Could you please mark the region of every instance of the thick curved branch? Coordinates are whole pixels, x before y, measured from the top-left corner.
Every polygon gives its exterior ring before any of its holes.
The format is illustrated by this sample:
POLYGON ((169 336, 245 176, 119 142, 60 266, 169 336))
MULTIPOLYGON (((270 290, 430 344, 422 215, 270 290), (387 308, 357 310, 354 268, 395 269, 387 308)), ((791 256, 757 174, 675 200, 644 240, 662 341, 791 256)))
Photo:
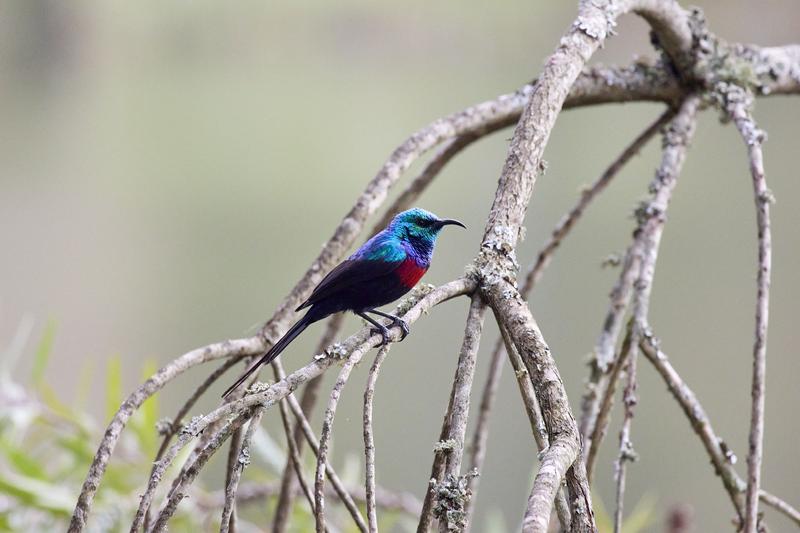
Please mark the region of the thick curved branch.
MULTIPOLYGON (((580 2, 578 18, 549 58, 515 130, 486 226, 480 254, 475 263, 482 280, 481 291, 501 323, 506 327, 528 370, 548 427, 550 445, 535 480, 524 522, 524 531, 546 531, 554 498, 567 471, 580 455, 580 441, 577 429, 558 370, 531 314, 516 288, 516 259, 514 253, 537 175, 543 168, 542 155, 557 116, 586 62, 605 39, 618 14, 616 5, 599 6, 591 2, 580 2)), ((569 496, 575 502, 571 524, 573 530, 595 530, 590 493, 581 466, 571 472, 571 487, 576 493, 569 496)))
MULTIPOLYGON (((503 342, 516 378, 533 436, 540 454, 546 451, 549 447, 549 438, 543 417, 527 370, 505 327, 498 323, 501 334, 501 338, 503 342)), ((565 489, 561 488, 557 494, 555 500, 555 508, 563 531, 569 531, 571 519, 569 506, 566 499, 565 489)))

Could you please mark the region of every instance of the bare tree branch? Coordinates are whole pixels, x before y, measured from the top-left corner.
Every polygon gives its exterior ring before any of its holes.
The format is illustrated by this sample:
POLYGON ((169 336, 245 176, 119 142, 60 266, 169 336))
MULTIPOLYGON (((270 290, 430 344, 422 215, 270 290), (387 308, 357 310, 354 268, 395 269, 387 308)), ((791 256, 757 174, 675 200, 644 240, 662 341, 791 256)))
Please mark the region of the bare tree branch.
POLYGON ((432 519, 432 511, 434 503, 434 489, 438 480, 443 479, 444 470, 446 465, 446 456, 449 450, 446 444, 446 438, 450 431, 451 418, 450 414, 453 404, 455 392, 455 384, 453 385, 449 399, 448 407, 443 418, 439 439, 434 447, 434 459, 432 464, 431 471, 426 488, 417 528, 417 533, 427 533, 429 529, 432 519))
MULTIPOLYGON (((479 348, 486 308, 480 296, 476 294, 472 298, 465 327, 465 331, 453 382, 453 399, 448 409, 450 419, 446 440, 449 450, 446 456, 446 462, 443 479, 439 480, 440 483, 459 478, 464 447, 472 386, 477 354, 479 348)), ((437 501, 434 514, 439 518, 439 530, 444 533, 454 530, 463 530, 466 526, 466 514, 464 510, 465 503, 472 497, 467 491, 462 500, 437 501)), ((467 479, 472 474, 466 473, 467 479)))
POLYGON ((220 533, 227 533, 232 530, 231 525, 231 520, 234 515, 236 494, 244 467, 249 464, 249 446, 253 436, 255 429, 259 426, 264 410, 263 408, 256 408, 252 418, 251 418, 246 431, 239 446, 231 446, 231 449, 237 449, 238 453, 235 459, 234 466, 230 471, 230 477, 226 483, 225 496, 225 500, 221 517, 220 533))
MULTIPOLYGON (((436 289, 406 313, 406 321, 415 321, 419 313, 448 298, 480 289, 472 303, 481 299, 492 309, 510 345, 509 356, 521 360, 539 403, 550 446, 544 451, 526 514, 526 530, 544 531, 556 493, 565 479, 572 505, 569 526, 573 532, 595 530, 588 480, 603 433, 616 379, 625 361, 635 369, 635 353, 643 335, 647 313, 635 310, 648 297, 635 299, 631 333, 617 358, 614 349, 635 278, 645 276, 646 253, 657 251, 660 228, 655 242, 635 239, 628 252, 604 333, 598 345, 594 387, 584 402, 584 414, 579 435, 556 365, 524 299, 526 287, 534 285, 556 247, 590 200, 616 172, 613 164, 561 223, 540 255, 520 293, 516 287, 516 246, 549 135, 558 114, 563 108, 612 102, 657 101, 675 105, 697 90, 719 97, 748 144, 756 200, 759 235, 759 270, 746 519, 748 532, 757 528, 757 498, 767 499, 759 485, 763 434, 763 392, 770 261, 769 194, 763 175, 760 133, 750 115, 751 94, 800 94, 800 45, 768 48, 724 43, 709 34, 698 11, 687 12, 674 0, 581 1, 577 17, 536 81, 518 90, 435 121, 409 137, 393 153, 364 190, 313 263, 264 326, 259 336, 213 344, 184 354, 158 371, 127 398, 107 427, 80 492, 69 528, 72 533, 83 530, 110 457, 129 418, 146 400, 185 371, 199 364, 226 357, 230 360, 211 375, 188 400, 167 432, 132 526, 137 531, 146 520, 155 490, 177 453, 199 435, 193 452, 176 478, 155 528, 163 528, 199 470, 224 440, 252 415, 287 397, 305 436, 313 438, 302 410, 290 393, 299 386, 319 376, 335 362, 333 356, 321 357, 269 387, 256 386, 257 390, 187 424, 171 447, 167 445, 196 400, 232 362, 259 354, 284 332, 295 317, 292 310, 344 254, 360 234, 368 217, 377 211, 392 187, 408 167, 436 146, 446 143, 395 202, 397 209, 415 201, 449 160, 471 143, 489 133, 518 122, 471 276, 436 289), (619 14, 633 10, 651 25, 656 45, 665 55, 657 66, 586 67, 586 62, 612 31, 619 14), (587 464, 581 459, 580 434, 586 436, 587 464)), ((348 359, 332 394, 321 437, 316 488, 318 529, 324 528, 324 472, 333 473, 325 459, 337 401, 350 370, 380 339, 363 331, 341 344, 348 359)), ((472 370, 468 385, 454 386, 441 436, 460 435, 452 454, 437 453, 431 478, 441 480, 459 475, 472 370)), ((472 461, 480 469, 493 390, 500 373, 499 355, 492 355, 492 373, 486 385, 472 461)), ((285 472, 274 531, 283 532, 293 496, 290 462, 299 467, 299 432, 287 431, 287 439, 298 444, 285 472)), ((231 445, 229 493, 224 513, 232 514, 238 446, 231 445)), ((432 500, 428 493, 418 527, 427 531, 432 500)), ((454 482, 466 495, 476 483, 460 478, 454 482)), ((539 411, 534 400, 525 399, 532 421, 539 411)), ((565 505, 556 501, 563 524, 565 505)), ((635 381, 631 375, 628 398, 630 402, 635 381)), ((629 435, 631 414, 623 423, 629 435)), ((617 161, 631 156, 626 150, 617 161)))
MULTIPOLYGON (((647 328, 646 333, 640 341, 642 352, 653 365, 664 380, 669 390, 683 410, 693 429, 700 439, 710 458, 711 462, 739 516, 743 516, 741 495, 746 489, 746 484, 738 475, 733 466, 737 458, 725 442, 717 436, 705 411, 694 393, 671 365, 666 355, 660 348, 656 336, 647 328)), ((758 493, 760 499, 792 520, 796 525, 800 526, 800 512, 776 496, 762 490, 758 493)))
POLYGON ((476 473, 467 480, 467 489, 471 496, 465 503, 465 515, 466 531, 471 530, 472 518, 480 477, 485 459, 490 415, 493 408, 497 391, 502 373, 504 354, 500 338, 493 349, 489 365, 486 381, 482 390, 480 406, 470 446, 469 471, 476 473))
MULTIPOLYGON (((334 419, 340 396, 343 389, 346 384, 353 369, 360 361, 364 353, 352 353, 345 362, 338 376, 331 393, 327 408, 324 416, 317 455, 317 463, 315 479, 314 502, 314 511, 317 533, 324 533, 326 524, 324 512, 325 512, 324 492, 325 468, 334 419)), ((363 532, 367 532, 367 526, 360 511, 352 516, 358 528, 363 532)))
MULTIPOLYGON (((421 509, 421 503, 414 495, 407 492, 398 492, 392 491, 378 485, 376 489, 376 502, 378 507, 386 512, 400 513, 411 516, 418 516, 421 509)), ((244 505, 263 502, 265 498, 277 497, 281 486, 275 482, 259 482, 257 483, 242 483, 237 493, 237 504, 244 505)), ((210 494, 193 494, 196 504, 206 513, 220 508, 224 505, 225 491, 217 491, 210 494)), ((364 488, 360 486, 345 486, 347 493, 351 494, 359 504, 365 504, 364 488)), ((337 493, 330 487, 325 495, 332 498, 338 498, 337 493)), ((313 502, 313 493, 310 498, 313 502)))
MULTIPOLYGON (((294 499, 295 492, 294 462, 291 456, 289 456, 281 478, 281 488, 272 525, 272 533, 285 533, 294 499)), ((315 353, 323 353, 328 346, 333 343, 344 321, 344 313, 337 313, 327 321, 325 330, 317 345, 315 353)), ((310 414, 316 403, 322 378, 319 376, 309 381, 304 387, 300 402, 301 412, 310 414)), ((302 455, 304 438, 303 432, 299 424, 295 428, 293 436, 297 450, 298 457, 302 455)), ((273 364, 273 369, 277 368, 273 364)))
POLYGON ((748 470, 744 531, 748 533, 756 533, 759 526, 758 504, 761 482, 761 465, 763 458, 763 449, 767 335, 769 307, 769 293, 771 278, 771 235, 769 207, 773 197, 767 186, 764 171, 762 145, 766 134, 757 127, 751 113, 753 101, 752 96, 749 92, 739 87, 728 86, 723 88, 726 101, 726 110, 736 126, 747 147, 755 201, 758 239, 758 261, 755 341, 753 351, 751 423, 749 437, 749 449, 747 458, 748 470))
POLYGON ((184 470, 170 492, 166 503, 159 513, 153 526, 152 531, 159 533, 166 531, 168 521, 174 513, 178 505, 187 495, 188 488, 205 465, 208 460, 230 435, 254 414, 254 408, 239 414, 232 420, 226 423, 216 432, 203 449, 194 459, 188 468, 184 470))
POLYGON ((575 205, 564 215, 552 231, 550 237, 539 251, 535 263, 531 266, 526 275, 525 281, 520 291, 525 299, 538 282, 551 260, 553 255, 565 237, 579 220, 587 207, 608 185, 611 181, 633 157, 637 155, 653 136, 657 134, 665 124, 667 124, 674 114, 673 110, 668 110, 663 113, 631 142, 623 151, 590 186, 582 190, 579 198, 575 205))
MULTIPOLYGON (((353 498, 346 489, 330 463, 326 461, 324 465, 325 473, 330 481, 336 494, 355 521, 363 520, 353 498)), ((307 441, 315 456, 319 458, 319 442, 314 433, 308 420, 302 410, 294 395, 290 394, 285 398, 295 417, 297 424, 307 441)), ((290 455, 298 479, 308 499, 312 512, 315 512, 316 504, 312 491, 308 488, 302 478, 300 457, 298 451, 289 444, 290 455)), ((280 362, 272 365, 277 379, 284 379, 285 375, 280 362)), ((285 412, 285 405, 281 410, 285 427, 288 431, 289 422, 285 412)), ((289 438, 287 432, 287 443, 289 438)))
MULTIPOLYGON (((626 467, 626 463, 636 457, 630 435, 635 406, 638 400, 636 396, 637 380, 636 371, 639 340, 648 321, 649 305, 659 247, 666 219, 666 211, 696 126, 696 115, 700 99, 693 95, 685 101, 669 125, 664 135, 662 163, 650 188, 654 197, 636 214, 640 219, 641 237, 644 245, 640 248, 639 271, 634 287, 633 315, 628 332, 630 339, 625 342, 619 357, 620 365, 627 361, 627 383, 623 397, 624 417, 620 438, 618 458, 615 465, 615 475, 617 483, 616 498, 617 502, 614 525, 615 533, 621 533, 623 516, 626 467)), ((593 445, 599 446, 604 430, 593 439, 593 445)))
POLYGON ((378 532, 377 519, 377 506, 375 492, 376 488, 375 477, 375 451, 373 429, 373 403, 375 387, 381 364, 388 354, 390 346, 387 344, 378 351, 369 372, 367 384, 364 396, 363 421, 363 434, 365 446, 365 491, 369 533, 374 533, 378 532))
MULTIPOLYGON (((626 255, 625 266, 612 296, 612 305, 605 322, 601 342, 610 342, 606 346, 613 349, 613 336, 608 336, 610 322, 621 319, 619 303, 627 299, 623 295, 635 289, 633 320, 630 333, 631 337, 624 345, 610 370, 603 374, 598 351, 597 358, 597 368, 601 373, 592 375, 594 389, 598 394, 593 397, 589 413, 596 413, 593 427, 587 425, 587 431, 591 428, 586 464, 587 472, 590 480, 600 444, 605 434, 612 404, 615 381, 621 367, 635 356, 642 327, 647 321, 650 293, 660 241, 666 219, 666 211, 683 164, 696 124, 695 117, 700 103, 698 97, 690 96, 684 102, 664 133, 663 150, 661 164, 650 186, 652 198, 637 209, 636 216, 638 221, 633 240, 626 255), (635 275, 636 283, 631 280, 635 275)), ((624 466, 620 465, 620 479, 624 484, 624 466)), ((630 421, 627 421, 628 432, 623 425, 623 436, 627 439, 630 421)), ((629 448, 629 442, 620 442, 623 451, 629 448)), ((629 394, 626 403, 634 400, 629 394)))
MULTIPOLYGON (((537 448, 540 454, 548 450, 549 444, 549 438, 543 417, 527 370, 504 325, 499 324, 502 339, 505 345, 510 362, 515 375, 537 448)), ((566 499, 565 490, 563 484, 555 497, 555 508, 563 531, 569 531, 571 519, 569 506, 566 499)))
MULTIPOLYGON (((292 437, 292 426, 289 419, 289 415, 287 406, 294 397, 291 395, 279 401, 279 407, 284 431, 287 436, 288 460, 294 473, 298 484, 309 505, 312 514, 314 513, 315 505, 313 492, 303 476, 302 465, 300 458, 298 446, 292 437)), ((346 507, 350 508, 349 494, 343 490, 343 495, 340 501, 344 502, 346 507)), ((300 418, 298 419, 294 429, 300 428, 301 424, 300 418)), ((305 435, 309 442, 313 442, 312 436, 306 433, 305 435)), ((332 472, 328 475, 333 476, 332 472)))
MULTIPOLYGON (((335 356, 323 355, 315 358, 312 362, 263 390, 255 391, 233 402, 226 403, 205 416, 194 418, 191 423, 182 430, 177 441, 173 444, 157 464, 152 473, 146 490, 141 499, 139 513, 145 512, 164 473, 181 449, 211 424, 235 414, 246 412, 250 408, 257 405, 270 406, 288 395, 305 382, 319 375, 339 360, 335 356)), ((475 282, 467 278, 461 278, 432 290, 421 298, 403 315, 403 319, 410 324, 416 321, 422 313, 439 303, 474 290, 475 282)), ((360 360, 364 353, 379 343, 382 337, 365 329, 344 341, 338 351, 347 353, 360 360)), ((407 305, 421 296, 418 291, 404 301, 407 305)))

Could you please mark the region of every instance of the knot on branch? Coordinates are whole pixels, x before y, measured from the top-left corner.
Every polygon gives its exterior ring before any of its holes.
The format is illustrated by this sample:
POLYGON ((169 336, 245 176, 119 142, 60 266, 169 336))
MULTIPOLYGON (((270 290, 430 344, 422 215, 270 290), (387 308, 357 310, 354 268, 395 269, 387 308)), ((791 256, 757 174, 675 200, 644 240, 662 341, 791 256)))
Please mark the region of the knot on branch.
MULTIPOLYGON (((638 227, 637 231, 640 231, 646 225, 649 220, 659 218, 663 216, 663 209, 655 205, 650 201, 641 201, 634 211, 633 215, 638 227)), ((657 190, 652 189, 654 187, 651 183, 651 191, 654 195, 657 190)), ((658 177, 654 182, 658 181, 658 177)))
POLYGON ((615 35, 617 12, 613 1, 608 0, 603 2, 592 2, 590 5, 592 9, 589 13, 582 12, 573 23, 573 27, 579 30, 588 36, 601 42, 605 40, 608 36, 615 35))
POLYGON ((639 459, 639 455, 635 450, 631 441, 626 439, 622 444, 620 450, 620 455, 619 457, 621 461, 635 462, 639 459))
MULTIPOLYGON (((721 451, 727 463, 734 465, 737 463, 738 459, 734 452, 730 449, 726 442, 721 439, 718 439, 718 443, 721 451)), ((743 485, 741 491, 745 489, 743 485)))
POLYGON ((773 192, 769 189, 765 189, 762 193, 759 194, 759 201, 766 204, 772 204, 776 203, 776 199, 773 192))
POLYGON ((736 44, 732 46, 734 54, 746 61, 750 64, 754 75, 757 81, 754 90, 757 94, 764 95, 770 94, 773 83, 783 79, 793 80, 800 83, 800 66, 797 61, 774 60, 771 56, 769 52, 761 48, 748 46, 741 44, 736 44))
POLYGON ((434 444, 433 449, 434 453, 444 453, 448 454, 455 450, 458 443, 456 440, 451 438, 452 439, 442 440, 434 444))
POLYGON ((466 516, 465 507, 472 494, 468 486, 469 480, 478 476, 478 472, 474 469, 464 475, 457 477, 451 473, 442 481, 438 483, 435 479, 431 480, 431 490, 434 495, 433 515, 438 519, 446 524, 448 531, 463 531, 466 526, 466 516))
POLYGON ((190 436, 194 437, 201 433, 203 427, 203 416, 198 415, 192 418, 189 423, 184 425, 180 430, 181 436, 190 436))
POLYGON ((250 465, 250 459, 249 446, 243 446, 240 452, 237 460, 239 465, 244 468, 250 465))
POLYGON ((507 300, 517 297, 519 294, 516 288, 517 274, 520 268, 515 251, 515 245, 522 237, 523 232, 509 226, 496 226, 485 237, 478 255, 473 265, 468 268, 467 275, 477 280, 482 291, 497 292, 500 299, 507 300))
POLYGON ((315 360, 320 360, 326 357, 330 357, 336 359, 344 359, 348 357, 349 351, 347 347, 344 343, 336 342, 326 348, 323 354, 318 354, 314 356, 315 360))
POLYGON ((156 431, 158 435, 163 436, 171 434, 173 430, 174 426, 174 422, 169 418, 165 417, 156 422, 155 427, 156 431))

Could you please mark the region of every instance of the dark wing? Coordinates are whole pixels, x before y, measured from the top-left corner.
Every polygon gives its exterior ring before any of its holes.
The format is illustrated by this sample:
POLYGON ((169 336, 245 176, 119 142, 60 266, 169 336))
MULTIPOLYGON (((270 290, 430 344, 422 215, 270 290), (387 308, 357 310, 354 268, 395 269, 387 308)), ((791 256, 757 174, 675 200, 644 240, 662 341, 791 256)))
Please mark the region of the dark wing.
POLYGON ((347 259, 335 267, 317 286, 307 300, 298 307, 296 311, 303 309, 328 297, 345 288, 389 274, 399 267, 402 261, 367 260, 361 259, 347 259))

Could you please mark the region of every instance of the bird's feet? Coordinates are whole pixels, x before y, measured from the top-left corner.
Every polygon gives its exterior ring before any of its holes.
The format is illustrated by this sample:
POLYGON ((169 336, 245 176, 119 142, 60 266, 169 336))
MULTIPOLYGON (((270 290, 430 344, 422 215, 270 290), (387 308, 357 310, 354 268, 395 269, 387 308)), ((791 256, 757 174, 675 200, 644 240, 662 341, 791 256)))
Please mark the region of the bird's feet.
POLYGON ((380 334, 382 338, 381 343, 377 346, 381 347, 387 345, 391 340, 391 335, 388 328, 385 326, 381 325, 371 329, 371 334, 380 334))
POLYGON ((396 326, 400 328, 402 333, 400 339, 397 341, 399 342, 403 341, 410 332, 410 329, 408 323, 398 317, 393 317, 389 327, 394 327, 396 326))

